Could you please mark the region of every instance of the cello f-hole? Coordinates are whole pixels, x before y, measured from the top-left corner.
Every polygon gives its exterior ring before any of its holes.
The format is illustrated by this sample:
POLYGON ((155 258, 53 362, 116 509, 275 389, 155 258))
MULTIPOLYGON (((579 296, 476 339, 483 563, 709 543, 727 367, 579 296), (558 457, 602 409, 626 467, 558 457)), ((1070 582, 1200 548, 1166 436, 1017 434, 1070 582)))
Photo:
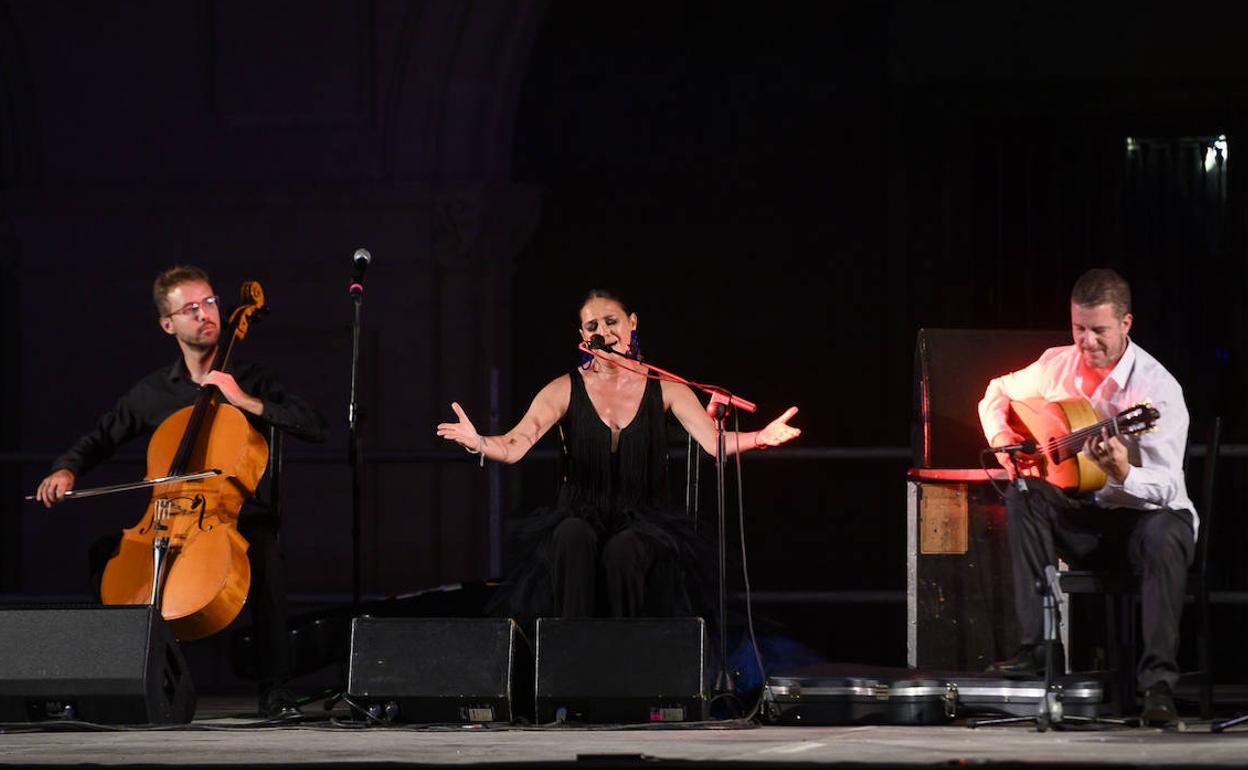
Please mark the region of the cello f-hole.
POLYGON ((206 511, 206 507, 204 504, 204 497, 198 494, 192 503, 191 510, 193 511, 198 507, 200 510, 197 522, 197 528, 202 531, 207 531, 204 527, 204 518, 206 511))

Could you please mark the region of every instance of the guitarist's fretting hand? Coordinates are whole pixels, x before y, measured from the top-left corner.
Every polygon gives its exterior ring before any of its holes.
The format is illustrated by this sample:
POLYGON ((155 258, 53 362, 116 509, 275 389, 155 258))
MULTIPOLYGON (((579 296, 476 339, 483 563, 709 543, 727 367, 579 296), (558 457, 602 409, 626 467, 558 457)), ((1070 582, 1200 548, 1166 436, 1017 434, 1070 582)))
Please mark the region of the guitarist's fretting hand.
POLYGON ((1118 484, 1124 483, 1130 469, 1127 449, 1118 436, 1109 434, 1107 428, 1103 428, 1099 436, 1092 437, 1085 444, 1082 450, 1085 455, 1090 459, 1118 484))
MULTIPOLYGON (((1019 460, 1017 467, 1008 453, 999 453, 995 455, 999 464, 1006 469, 1010 479, 1014 480, 1020 472, 1025 476, 1033 476, 1037 475, 1038 458, 1034 455, 1029 455, 1018 453, 1014 456, 1019 460)), ((990 446, 997 447, 1013 445, 1023 443, 1025 436, 1013 431, 1002 431, 993 438, 990 446)))

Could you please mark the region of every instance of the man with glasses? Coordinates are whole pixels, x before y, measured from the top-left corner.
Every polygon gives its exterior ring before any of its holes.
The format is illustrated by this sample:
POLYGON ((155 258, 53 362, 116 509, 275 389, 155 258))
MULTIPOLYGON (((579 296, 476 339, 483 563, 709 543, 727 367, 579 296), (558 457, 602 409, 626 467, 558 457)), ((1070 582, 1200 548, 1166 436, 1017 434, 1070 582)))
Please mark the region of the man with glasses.
MULTIPOLYGON (((215 385, 227 402, 241 410, 263 436, 270 425, 304 440, 322 442, 327 436, 327 423, 312 406, 290 393, 262 367, 245 363, 233 364, 233 373, 211 370, 222 336, 220 306, 206 273, 195 266, 177 266, 159 274, 152 287, 160 328, 176 340, 181 354, 175 362, 144 377, 52 466, 54 471, 39 484, 37 497, 47 508, 62 501, 78 477, 112 456, 121 445, 140 436, 149 436, 171 414, 194 403, 202 386, 215 385)), ((295 698, 285 686, 290 670, 286 617, 285 573, 278 540, 278 515, 266 505, 270 497, 267 476, 239 513, 238 530, 248 540, 252 579, 247 603, 252 614, 261 715, 287 716, 298 712, 295 698)), ((96 586, 105 564, 117 547, 119 534, 94 548, 91 557, 93 578, 96 586)))

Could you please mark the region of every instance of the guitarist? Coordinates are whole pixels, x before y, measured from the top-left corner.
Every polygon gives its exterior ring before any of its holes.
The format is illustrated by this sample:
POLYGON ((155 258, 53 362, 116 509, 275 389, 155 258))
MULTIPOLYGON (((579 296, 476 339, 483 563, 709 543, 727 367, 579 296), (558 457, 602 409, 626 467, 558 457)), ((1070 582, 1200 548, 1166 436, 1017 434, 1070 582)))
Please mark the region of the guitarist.
MULTIPOLYGON (((1181 386, 1159 362, 1128 337, 1133 322, 1129 284, 1112 269, 1091 269, 1077 280, 1071 294, 1072 345, 1048 349, 1029 367, 991 380, 979 405, 982 427, 992 447, 1021 443, 1024 439, 1007 424, 1010 401, 1037 397, 1052 401, 1077 398, 1088 400, 1100 419, 1110 418, 1130 406, 1148 399, 1160 414, 1155 431, 1135 437, 1111 436, 1106 430, 1088 440, 1081 451, 1108 476, 1104 487, 1088 495, 1074 499, 1047 481, 1028 477, 1026 495, 1011 485, 1006 497, 1017 618, 1022 646, 1012 658, 995 663, 990 670, 1009 675, 1031 676, 1043 673, 1042 598, 1033 588, 1047 565, 1055 565, 1059 556, 1076 567, 1130 569, 1141 576, 1143 654, 1137 669, 1137 685, 1144 695, 1143 723, 1161 726, 1178 721, 1171 690, 1179 677, 1176 659, 1188 568, 1193 558, 1199 520, 1186 489, 1182 467, 1189 421, 1181 386)), ((1014 467, 1005 454, 997 455, 1012 477, 1028 469, 1014 467)))

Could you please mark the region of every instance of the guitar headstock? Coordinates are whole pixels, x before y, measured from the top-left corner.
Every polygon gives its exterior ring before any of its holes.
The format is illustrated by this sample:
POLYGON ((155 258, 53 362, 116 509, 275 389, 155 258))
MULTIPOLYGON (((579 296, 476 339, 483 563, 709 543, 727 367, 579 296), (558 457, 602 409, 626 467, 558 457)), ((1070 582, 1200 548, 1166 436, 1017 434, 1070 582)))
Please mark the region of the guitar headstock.
POLYGON ((1156 422, 1160 417, 1160 413, 1148 400, 1127 408, 1118 414, 1114 419, 1119 435, 1139 435, 1156 429, 1156 422))

